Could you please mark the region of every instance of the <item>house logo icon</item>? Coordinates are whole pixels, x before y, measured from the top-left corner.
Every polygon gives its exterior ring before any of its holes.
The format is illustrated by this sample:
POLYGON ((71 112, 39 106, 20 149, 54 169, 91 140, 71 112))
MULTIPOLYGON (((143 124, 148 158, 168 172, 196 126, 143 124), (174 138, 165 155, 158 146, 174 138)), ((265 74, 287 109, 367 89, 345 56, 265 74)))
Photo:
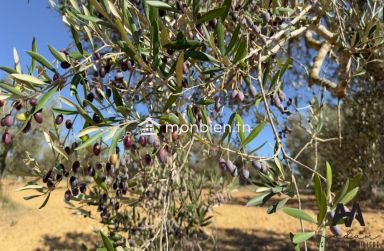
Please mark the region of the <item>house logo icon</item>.
POLYGON ((150 117, 149 117, 144 120, 144 121, 139 124, 138 125, 139 131, 141 136, 142 135, 144 136, 149 135, 155 135, 156 133, 155 129, 159 127, 159 123, 158 123, 155 121, 150 117))

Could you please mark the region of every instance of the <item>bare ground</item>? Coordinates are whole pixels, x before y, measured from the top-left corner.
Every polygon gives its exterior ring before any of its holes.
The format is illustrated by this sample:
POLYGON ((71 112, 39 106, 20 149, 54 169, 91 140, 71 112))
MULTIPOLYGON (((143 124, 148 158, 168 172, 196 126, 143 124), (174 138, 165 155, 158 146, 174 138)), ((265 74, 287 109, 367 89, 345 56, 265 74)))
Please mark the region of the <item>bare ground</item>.
MULTIPOLYGON (((96 220, 82 217, 69 210, 63 200, 64 189, 60 188, 53 192, 47 205, 42 210, 37 209, 42 204, 43 198, 25 201, 24 196, 31 195, 30 191, 15 192, 16 188, 20 187, 24 184, 6 180, 3 188, 3 198, 0 202, 0 251, 5 250, 9 251, 18 250, 26 251, 31 250, 37 251, 50 250, 81 250, 83 243, 93 251, 100 240, 97 233, 101 226, 96 220)), ((214 207, 214 222, 208 231, 216 240, 216 246, 208 249, 223 250, 293 250, 289 237, 289 232, 300 232, 299 222, 280 211, 272 215, 266 213, 267 207, 248 207, 244 206, 248 200, 256 195, 248 187, 232 193, 233 198, 231 202, 214 207)), ((363 237, 368 234, 372 238, 377 237, 373 242, 366 238, 358 242, 344 238, 338 240, 330 238, 327 242, 327 250, 384 250, 384 216, 381 210, 365 207, 364 203, 359 204, 362 209, 366 226, 362 227, 355 221, 352 225, 350 236, 356 240, 356 235, 363 237), (372 247, 377 242, 380 246, 376 248, 372 247), (371 246, 367 247, 359 246, 363 244, 371 246)), ((313 199, 307 196, 303 196, 303 208, 314 208, 313 199)), ((316 241, 308 243, 310 250, 318 250, 316 241)), ((305 224, 305 229, 316 230, 313 226, 305 224)), ((308 209, 308 213, 315 217, 315 211, 308 209)), ((348 228, 342 227, 344 236, 347 232, 348 228)), ((297 202, 293 200, 291 205, 296 207, 297 202)))

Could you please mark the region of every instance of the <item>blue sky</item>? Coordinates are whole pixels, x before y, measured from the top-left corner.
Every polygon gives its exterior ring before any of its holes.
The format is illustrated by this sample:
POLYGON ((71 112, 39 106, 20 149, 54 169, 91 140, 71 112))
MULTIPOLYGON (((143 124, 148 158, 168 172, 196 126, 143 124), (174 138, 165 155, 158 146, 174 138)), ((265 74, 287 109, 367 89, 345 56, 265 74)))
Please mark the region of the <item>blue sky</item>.
MULTIPOLYGON (((0 41, 0 65, 3 66, 13 67, 13 48, 17 49, 23 69, 27 69, 27 66, 30 65, 30 57, 23 51, 30 50, 33 37, 35 37, 37 42, 37 50, 40 54, 44 55, 49 59, 53 59, 48 49, 48 43, 58 49, 67 47, 71 41, 71 36, 69 31, 62 21, 60 15, 53 10, 48 8, 48 0, 31 0, 28 5, 28 0, 3 0, 0 12, 0 27, 3 35, 0 41)), ((267 125, 262 133, 249 145, 250 149, 257 147, 266 141, 274 143, 274 139, 271 128, 267 125)), ((273 154, 273 146, 266 144, 258 153, 261 155, 268 155, 273 154)), ((0 79, 5 76, 5 72, 0 72, 0 79)), ((249 118, 244 118, 246 123, 251 119, 247 116, 249 118)), ((225 121, 229 118, 226 115, 225 121)))
MULTIPOLYGON (((38 53, 51 57, 48 49, 48 43, 59 49, 64 48, 70 43, 70 34, 61 19, 60 15, 48 7, 48 1, 44 0, 30 0, 29 5, 27 0, 2 0, 0 11, 0 29, 3 35, 0 41, 0 65, 13 67, 13 48, 17 48, 20 58, 21 64, 23 68, 30 64, 30 57, 23 52, 26 50, 30 50, 33 37, 36 37, 38 53)), ((0 72, 0 78, 5 76, 4 72, 0 72)))

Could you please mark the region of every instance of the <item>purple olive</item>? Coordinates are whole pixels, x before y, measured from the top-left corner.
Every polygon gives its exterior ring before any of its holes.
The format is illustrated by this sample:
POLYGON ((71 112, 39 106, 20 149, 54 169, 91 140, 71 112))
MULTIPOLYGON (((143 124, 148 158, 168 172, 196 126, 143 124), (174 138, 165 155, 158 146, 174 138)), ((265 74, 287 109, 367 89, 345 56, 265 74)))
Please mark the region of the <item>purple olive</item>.
POLYGON ((248 180, 249 178, 249 170, 245 168, 244 167, 241 171, 240 175, 243 180, 248 180))
POLYGON ((72 170, 75 174, 76 173, 80 170, 80 162, 76 160, 76 161, 73 162, 72 166, 72 170))
POLYGON ((252 97, 256 97, 257 96, 257 92, 255 87, 251 84, 249 87, 249 90, 252 97))
POLYGON ((232 161, 228 160, 227 162, 226 160, 227 170, 228 171, 229 171, 233 177, 236 177, 237 175, 237 169, 236 165, 234 165, 232 161))
POLYGON ((69 190, 67 190, 64 195, 65 202, 66 201, 70 201, 71 197, 71 191, 69 190))
POLYGON ((166 163, 167 161, 168 156, 168 152, 163 148, 162 147, 159 151, 159 159, 161 163, 166 163))
POLYGON ((227 164, 225 160, 224 159, 220 159, 219 162, 219 166, 223 171, 227 171, 228 167, 227 169, 227 164))
POLYGON ((96 156, 100 155, 101 151, 101 147, 99 143, 95 143, 93 147, 93 152, 96 156))
POLYGON ((0 123, 2 127, 3 126, 4 128, 5 124, 5 118, 6 117, 2 118, 0 123))
POLYGON ((34 118, 36 122, 40 124, 43 123, 43 116, 41 112, 37 112, 34 114, 34 118))
POLYGON ((130 149, 133 143, 132 140, 131 136, 127 135, 123 138, 124 147, 127 149, 130 149))
POLYGON ((242 102, 244 99, 244 93, 242 91, 238 91, 237 98, 239 102, 242 102))
POLYGON ((270 13, 266 11, 262 13, 262 19, 264 23, 268 23, 270 21, 271 17, 270 13))
POLYGON ((268 169, 264 162, 262 162, 258 160, 253 160, 252 162, 252 166, 257 170, 263 173, 266 173, 268 169))
POLYGON ((60 66, 64 69, 68 69, 71 65, 69 62, 65 61, 61 62, 60 66))
POLYGON ((152 161, 152 159, 150 155, 148 154, 146 154, 144 158, 144 161, 146 165, 151 165, 152 161))
POLYGON ((60 114, 56 116, 55 123, 58 125, 60 125, 63 121, 64 118, 62 114, 60 114))
POLYGON ((49 170, 43 177, 43 179, 42 179, 44 183, 47 183, 50 178, 51 178, 52 174, 52 170, 49 170))
POLYGON ((36 106, 38 102, 38 100, 34 97, 33 97, 29 99, 29 102, 31 106, 36 106))
POLYGON ((9 114, 5 116, 4 119, 4 125, 9 127, 13 125, 14 123, 14 117, 11 115, 9 114))
POLYGON ((104 78, 106 74, 106 70, 104 66, 101 66, 99 69, 99 74, 101 78, 104 78))
POLYGON ((66 127, 68 130, 72 128, 73 124, 71 120, 69 119, 67 119, 65 123, 66 127))
POLYGON ((76 177, 75 176, 71 176, 69 180, 70 185, 72 188, 77 187, 78 183, 78 181, 76 177))
POLYGON ((237 90, 233 90, 231 94, 231 100, 233 100, 237 97, 239 92, 237 90))
POLYGON ((2 136, 2 140, 4 144, 10 144, 12 140, 11 134, 9 132, 5 132, 2 136))
POLYGON ((5 103, 5 101, 4 100, 0 100, 0 107, 3 107, 5 103))
POLYGON ((145 147, 147 142, 146 137, 142 136, 140 136, 139 139, 139 144, 143 147, 145 147))
POLYGON ((72 191, 73 196, 77 196, 79 194, 79 190, 78 187, 74 187, 73 186, 72 191))
POLYGON ((97 162, 96 165, 95 165, 97 170, 101 170, 102 168, 102 164, 99 162, 97 162))
POLYGON ((22 107, 23 106, 21 101, 19 100, 15 102, 14 106, 16 110, 20 110, 22 107))
POLYGON ((54 190, 55 186, 55 185, 51 179, 50 178, 47 182, 47 186, 50 190, 54 190))
POLYGON ((84 194, 86 193, 86 184, 85 183, 81 183, 79 187, 80 188, 80 192, 84 194))
POLYGON ((93 176, 91 177, 95 176, 96 173, 94 168, 91 166, 89 166, 87 170, 89 176, 93 176))

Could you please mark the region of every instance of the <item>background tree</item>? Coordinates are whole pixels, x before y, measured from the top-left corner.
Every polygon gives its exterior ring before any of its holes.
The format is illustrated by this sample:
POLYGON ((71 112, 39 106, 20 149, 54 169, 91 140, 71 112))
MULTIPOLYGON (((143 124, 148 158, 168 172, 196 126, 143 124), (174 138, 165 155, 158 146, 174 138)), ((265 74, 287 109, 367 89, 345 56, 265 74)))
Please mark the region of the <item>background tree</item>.
MULTIPOLYGON (((287 146, 295 157, 308 141, 312 143, 299 155, 298 160, 310 166, 318 166, 320 170, 325 166, 325 161, 328 161, 334 165, 335 185, 340 187, 345 183, 344 175, 353 176, 360 172, 364 172, 363 181, 360 186, 364 194, 378 194, 382 188, 383 182, 381 178, 383 174, 382 166, 383 158, 379 153, 383 151, 384 141, 382 134, 383 119, 381 111, 384 107, 382 84, 368 83, 361 80, 355 84, 351 95, 344 99, 341 105, 340 114, 340 119, 338 112, 338 105, 328 104, 324 110, 322 130, 318 137, 324 139, 334 138, 332 141, 324 142, 313 140, 308 132, 310 121, 315 119, 310 112, 302 117, 297 117, 287 122, 292 129, 287 138, 287 146), (339 141, 339 133, 342 138, 339 141), (339 119, 341 123, 339 129, 339 119)), ((312 175, 303 169, 303 176, 308 178, 312 175)), ((371 197, 362 196, 362 199, 370 199, 371 197)))
POLYGON ((12 140, 10 144, 2 144, 0 147, 0 178, 6 174, 10 174, 24 176, 30 176, 32 172, 25 164, 24 160, 29 156, 34 156, 39 163, 46 165, 43 169, 47 169, 55 162, 51 152, 48 148, 44 138, 43 131, 52 127, 51 118, 52 115, 49 109, 43 112, 43 119, 46 123, 38 124, 37 122, 33 122, 29 134, 21 134, 20 127, 23 123, 23 115, 16 116, 17 112, 15 108, 15 104, 3 104, 0 116, 3 120, 3 128, 8 126, 4 124, 4 120, 7 116, 11 116, 12 124, 16 124, 16 127, 9 130, 12 140))

